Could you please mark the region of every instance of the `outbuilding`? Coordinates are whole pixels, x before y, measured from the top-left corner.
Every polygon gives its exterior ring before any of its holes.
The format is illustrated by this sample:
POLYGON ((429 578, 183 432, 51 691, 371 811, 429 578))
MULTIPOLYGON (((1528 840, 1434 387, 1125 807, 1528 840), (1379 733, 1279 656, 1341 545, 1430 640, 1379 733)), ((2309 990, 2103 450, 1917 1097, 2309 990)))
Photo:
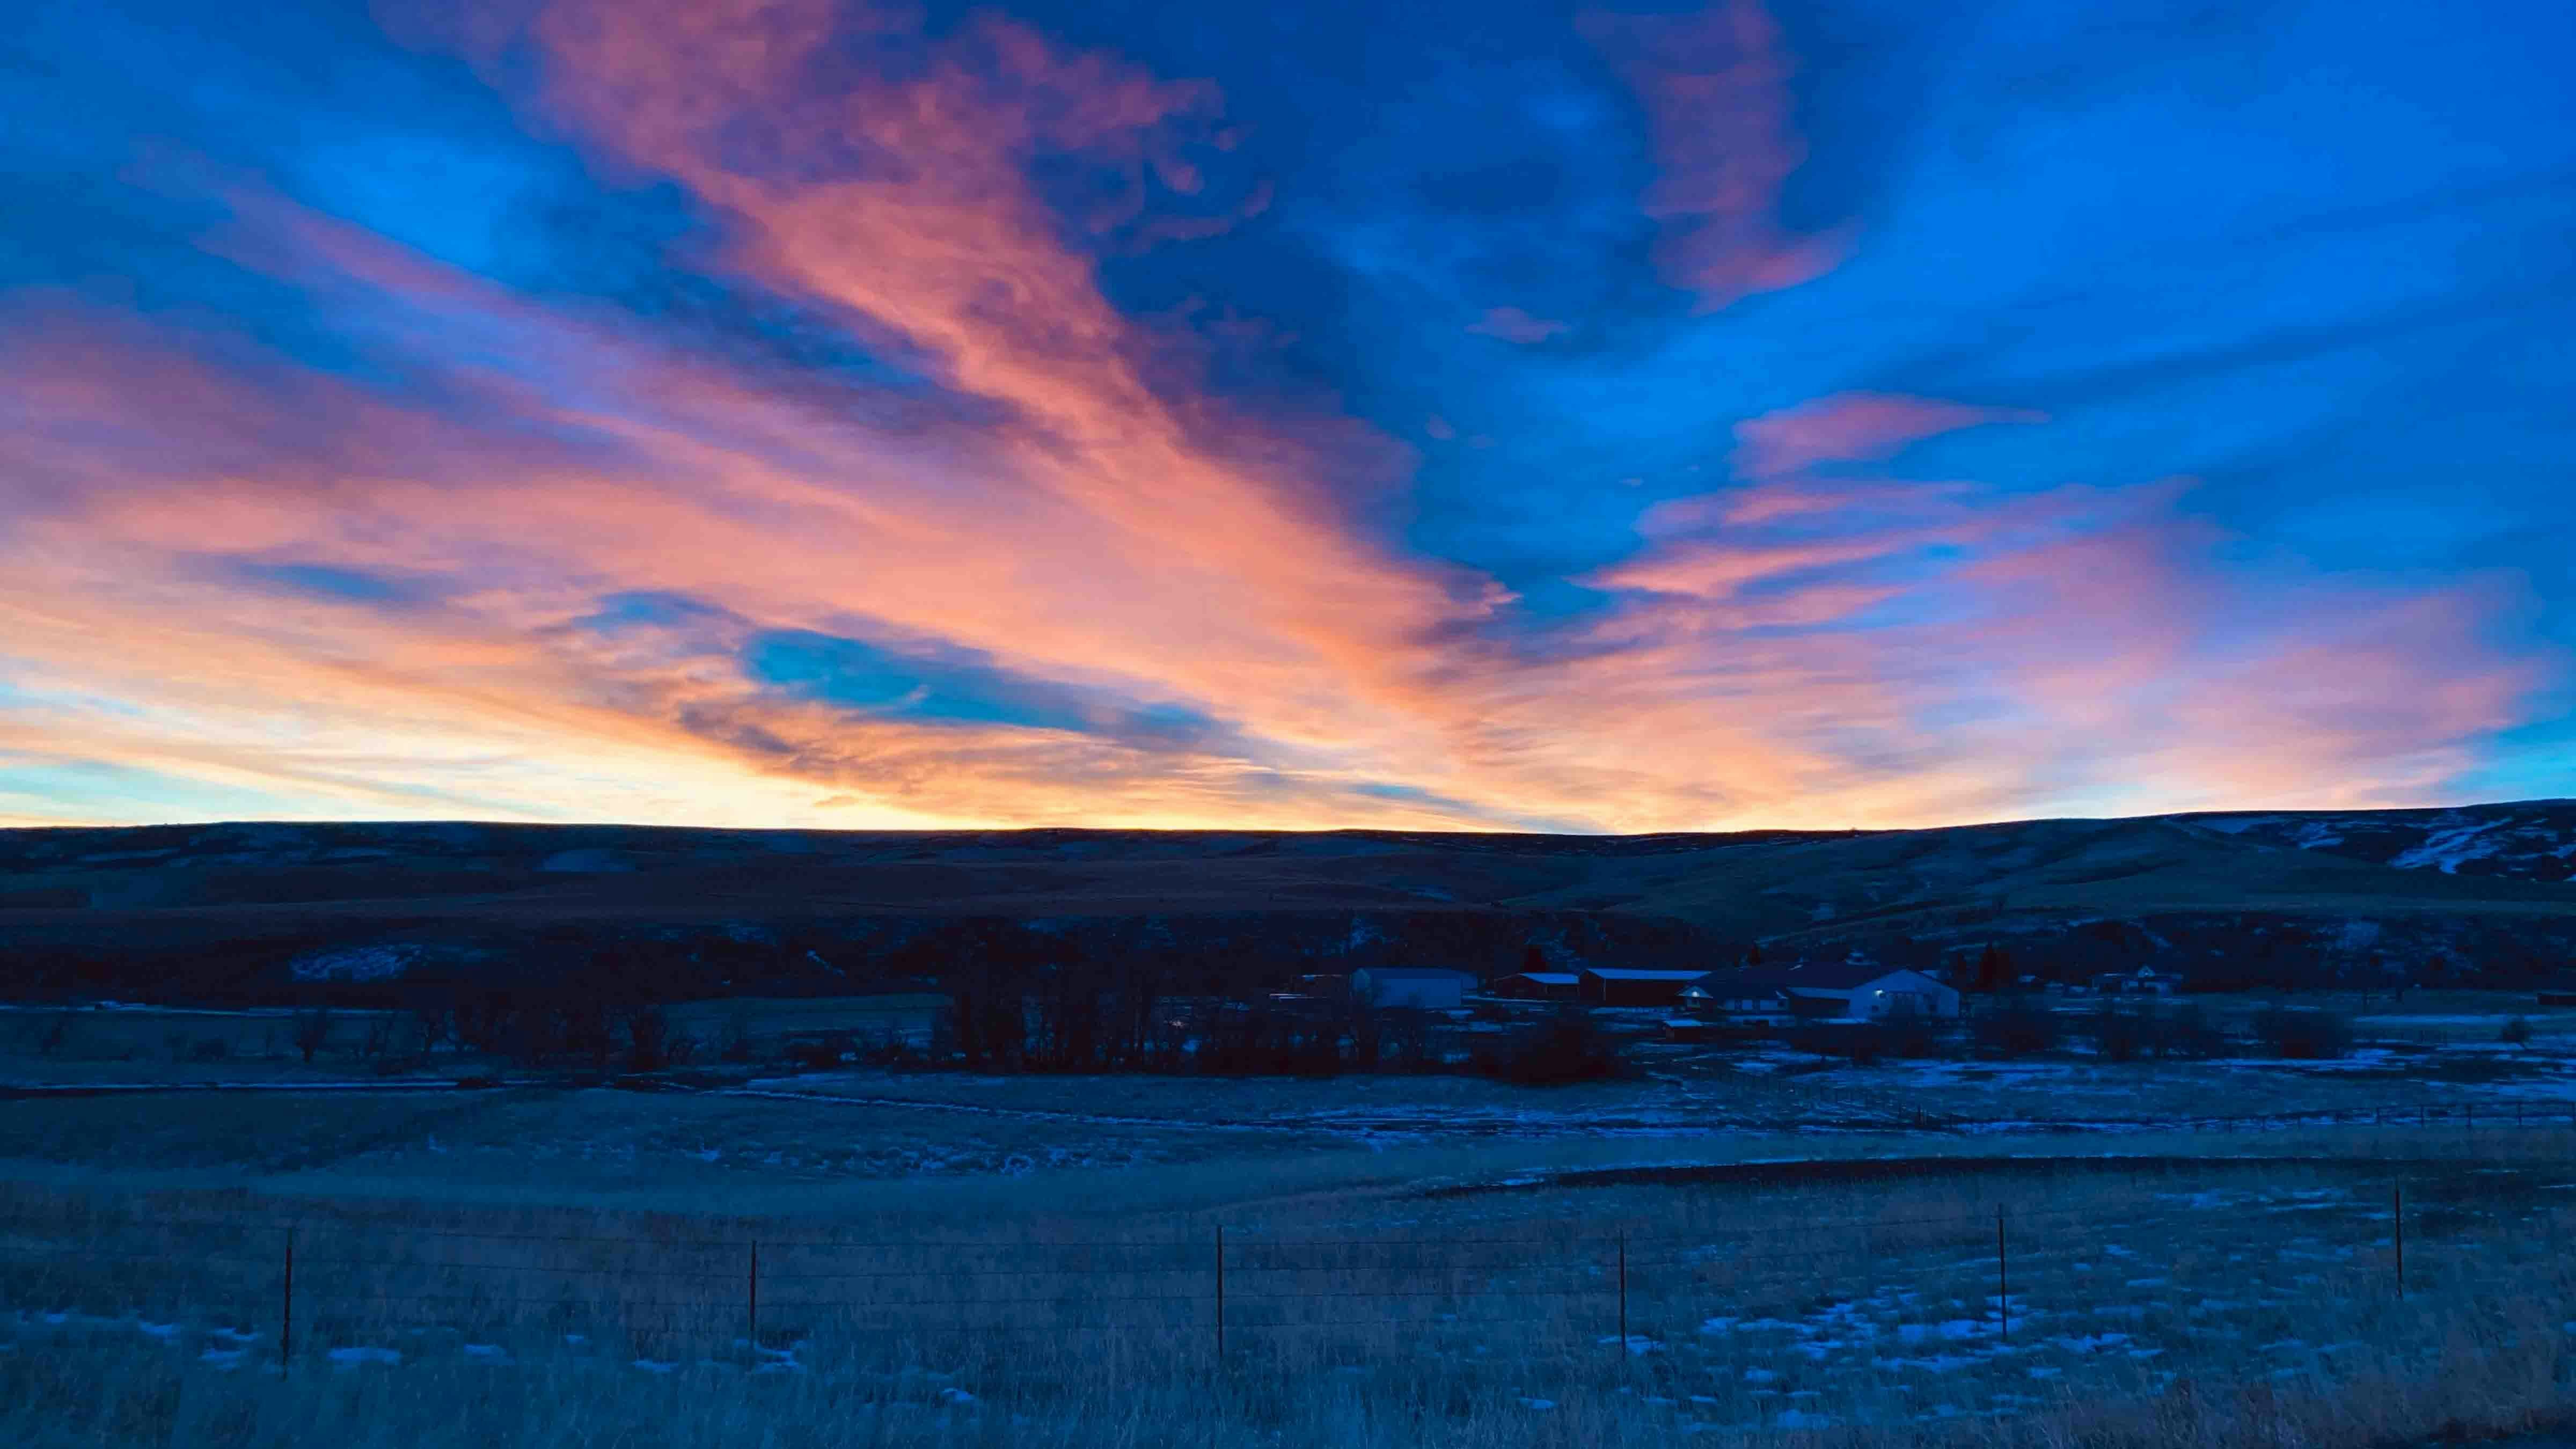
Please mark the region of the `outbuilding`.
POLYGON ((1569 972, 1520 972, 1498 978, 1488 986, 1487 994, 1498 997, 1528 1000, 1573 1000, 1579 995, 1580 975, 1569 972))
POLYGON ((1681 1002, 1683 991, 1709 973, 1698 970, 1663 970, 1616 968, 1593 968, 1580 972, 1579 997, 1592 1005, 1619 1007, 1668 1006, 1681 1002))
POLYGON ((1383 1009, 1396 1008, 1447 1010, 1462 1008, 1466 994, 1476 986, 1476 978, 1470 973, 1451 969, 1411 967, 1369 967, 1351 973, 1351 995, 1355 1002, 1383 1009))
POLYGON ((1797 965, 1781 970, 1751 969, 1721 977, 1729 993, 1778 990, 1796 1017, 1873 1021, 1907 1017, 1956 1018, 1960 1011, 1960 992, 1920 971, 1891 967, 1856 956, 1843 962, 1797 965))
POLYGON ((1681 1001, 1706 1019, 1743 1027, 1773 1027, 1789 1025, 1794 1016, 1785 994, 1775 987, 1745 983, 1741 971, 1711 972, 1683 990, 1681 1001))

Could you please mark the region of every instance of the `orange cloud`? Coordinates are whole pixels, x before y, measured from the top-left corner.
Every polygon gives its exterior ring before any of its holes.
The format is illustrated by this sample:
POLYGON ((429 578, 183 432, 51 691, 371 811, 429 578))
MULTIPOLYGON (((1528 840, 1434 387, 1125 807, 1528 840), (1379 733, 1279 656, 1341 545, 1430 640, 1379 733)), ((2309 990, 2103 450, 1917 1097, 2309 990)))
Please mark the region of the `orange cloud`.
MULTIPOLYGON (((1529 617, 1495 581, 1378 542, 1359 521, 1407 478, 1407 449, 1329 411, 1254 415, 1211 396, 1191 343, 1119 312, 1098 288, 1094 256, 1159 234, 1134 199, 1070 219, 1029 180, 1041 152, 1191 187, 1197 145, 1223 146, 1217 95, 984 18, 934 40, 907 14, 783 0, 666 7, 573 0, 527 15, 468 11, 472 50, 533 44, 545 116, 609 164, 679 185, 723 220, 731 281, 792 300, 902 357, 936 385, 892 392, 685 352, 614 310, 533 301, 234 179, 212 182, 234 213, 206 248, 303 291, 403 382, 326 373, 222 329, 21 298, 0 333, 0 416, 13 464, 0 483, 0 753, 47 763, 101 762, 272 793, 317 813, 582 817, 777 824, 1480 825, 1527 819, 1626 829, 1925 823, 2123 797, 2241 805, 2434 790, 2514 711, 2535 670, 2478 634, 2501 600, 2309 577, 2287 560, 2254 577, 2215 568, 2219 540, 2180 520, 2181 487, 2117 491, 1819 477, 1952 428, 2029 416, 1913 398, 1842 394, 1743 425, 1736 467, 1750 485, 1651 509, 1637 555, 1583 577, 1610 602, 1566 621, 1529 617), (927 721, 794 695, 746 671, 746 642, 773 629, 968 652, 1011 677, 1213 721, 1164 740, 979 718, 927 721), (298 567, 403 582, 384 598, 279 584, 298 567), (602 626, 610 600, 680 601, 647 622, 602 626)), ((1644 72, 1671 178, 1652 201, 1675 225, 1676 274, 1718 296, 1794 271, 1801 245, 1766 219, 1793 158, 1776 36, 1742 5, 1648 53, 1675 21, 1594 19, 1589 33, 1644 72)))

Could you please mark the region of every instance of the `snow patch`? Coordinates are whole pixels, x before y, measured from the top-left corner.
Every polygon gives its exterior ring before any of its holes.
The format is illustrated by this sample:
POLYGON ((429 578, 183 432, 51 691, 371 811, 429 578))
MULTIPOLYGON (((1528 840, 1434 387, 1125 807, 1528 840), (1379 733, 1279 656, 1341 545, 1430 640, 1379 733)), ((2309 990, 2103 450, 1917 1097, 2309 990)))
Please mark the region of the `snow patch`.
POLYGON ((425 954, 423 948, 415 945, 375 945, 309 953, 290 963, 290 974, 298 981, 376 982, 402 977, 425 954))
POLYGON ((2483 838, 2505 821, 2488 821, 2461 825, 2430 832, 2422 843, 2392 857, 2389 863, 2398 868, 2434 867, 2446 874, 2456 874, 2459 866, 2467 861, 2491 856, 2501 842, 2483 838))

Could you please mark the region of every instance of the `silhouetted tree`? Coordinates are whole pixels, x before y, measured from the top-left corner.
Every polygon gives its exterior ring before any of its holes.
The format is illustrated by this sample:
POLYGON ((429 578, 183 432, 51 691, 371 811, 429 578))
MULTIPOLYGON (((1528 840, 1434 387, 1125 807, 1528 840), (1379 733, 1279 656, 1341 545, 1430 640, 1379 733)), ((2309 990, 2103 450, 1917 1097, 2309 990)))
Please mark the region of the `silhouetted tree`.
POLYGON ((316 1053, 328 1039, 332 1028, 332 1012, 328 1006, 321 1006, 297 1013, 293 1020, 292 1040, 304 1063, 311 1064, 316 1053))

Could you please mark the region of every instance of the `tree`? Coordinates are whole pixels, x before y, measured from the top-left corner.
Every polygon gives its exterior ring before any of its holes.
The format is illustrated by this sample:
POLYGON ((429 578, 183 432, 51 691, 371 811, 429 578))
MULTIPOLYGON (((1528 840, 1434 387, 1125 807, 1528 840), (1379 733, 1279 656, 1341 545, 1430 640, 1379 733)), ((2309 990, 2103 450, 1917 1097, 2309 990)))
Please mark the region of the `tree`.
POLYGON ((2122 1008, 2106 998, 2087 1024, 2103 1059, 2116 1062, 2132 1061, 2142 1054, 2148 1039, 2147 1024, 2137 1011, 2122 1008))
POLYGON ((332 1014, 329 1006, 321 1006, 297 1013, 293 1020, 292 1040, 304 1063, 310 1065, 316 1053, 328 1039, 332 1026, 332 1014))
POLYGON ((2527 1047, 2532 1035, 2532 1026, 2526 1017, 2517 1015, 2504 1022, 2498 1038, 2503 1042, 2518 1047, 2527 1047))
POLYGON ((2050 1050, 2058 1046, 2062 1033, 2062 1025, 2057 1016, 2043 1007, 2007 1002, 1994 1010, 1980 1013, 1971 1025, 1973 1038, 1979 1047, 2005 1057, 2017 1057, 2050 1050))
POLYGON ((1522 955, 1519 970, 1524 973, 1533 973, 1544 972, 1549 969, 1548 960, 1544 950, 1537 942, 1531 942, 1526 945, 1522 955))
POLYGON ((2008 975, 2006 957, 1997 947, 1990 943, 1984 947, 1976 962, 1974 979, 1977 990, 1991 993, 2002 988, 2008 975))
POLYGON ((1522 1085, 1556 1085, 1612 1079, 1628 1075, 1629 1068, 1613 1038, 1584 1009, 1567 1006, 1543 1022, 1479 1054, 1477 1065, 1485 1074, 1522 1085))
POLYGON ((2251 1024, 2255 1037, 2278 1057, 2296 1059, 2341 1058, 2351 1049, 2352 1033, 2348 1019, 2325 1011, 2269 1007, 2255 1013, 2251 1024))

